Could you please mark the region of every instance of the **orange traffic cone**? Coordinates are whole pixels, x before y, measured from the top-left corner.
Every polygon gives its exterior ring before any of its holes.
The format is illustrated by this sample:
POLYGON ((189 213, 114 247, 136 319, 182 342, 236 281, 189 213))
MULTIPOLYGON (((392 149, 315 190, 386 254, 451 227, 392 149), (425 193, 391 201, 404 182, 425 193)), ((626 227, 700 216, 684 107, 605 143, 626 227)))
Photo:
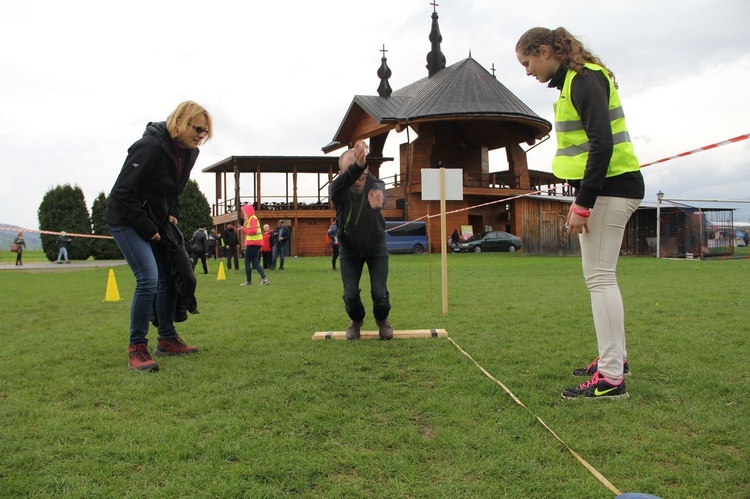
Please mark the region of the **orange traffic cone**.
POLYGON ((223 260, 218 263, 220 264, 218 273, 217 280, 226 280, 226 277, 223 264, 223 260))
POLYGON ((104 301, 121 301, 113 269, 110 269, 109 271, 106 292, 104 301))

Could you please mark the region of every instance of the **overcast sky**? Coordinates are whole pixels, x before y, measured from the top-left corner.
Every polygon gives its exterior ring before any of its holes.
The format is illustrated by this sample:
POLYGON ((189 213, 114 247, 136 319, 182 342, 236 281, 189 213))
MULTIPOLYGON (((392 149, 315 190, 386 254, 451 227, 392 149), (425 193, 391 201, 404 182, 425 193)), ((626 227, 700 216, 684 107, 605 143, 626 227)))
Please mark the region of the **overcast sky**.
MULTIPOLYGON (((376 95, 382 44, 386 46, 393 90, 425 77, 432 9, 429 0, 381 0, 374 2, 344 0, 224 1, 135 0, 128 2, 27 0, 5 3, 0 18, 0 117, 0 222, 37 229, 37 208, 48 189, 67 183, 80 186, 89 205, 100 192, 109 193, 130 145, 141 136, 148 121, 162 121, 180 101, 191 99, 205 106, 214 116, 215 139, 203 146, 192 176, 213 204, 213 176, 200 170, 231 155, 322 155, 321 148, 331 141, 355 95, 376 95)), ((527 76, 515 58, 514 47, 519 36, 531 26, 565 27, 584 41, 616 75, 631 135, 641 164, 749 133, 747 87, 750 76, 750 52, 747 40, 750 3, 745 0, 632 0, 625 2, 579 1, 575 3, 541 0, 532 3, 489 0, 437 0, 443 52, 449 65, 471 56, 488 70, 494 65, 498 80, 539 115, 551 122, 557 93, 527 76)), ((671 198, 750 199, 750 144, 749 140, 645 168, 647 200, 654 201, 659 189, 671 198)), ((549 171, 555 140, 550 140, 529 152, 529 168, 549 171)), ((406 133, 391 133, 385 153, 397 157, 397 145, 406 141, 406 133)), ((504 155, 492 154, 491 170, 505 170, 504 155)), ((394 166, 380 170, 385 175, 394 173, 394 166)))

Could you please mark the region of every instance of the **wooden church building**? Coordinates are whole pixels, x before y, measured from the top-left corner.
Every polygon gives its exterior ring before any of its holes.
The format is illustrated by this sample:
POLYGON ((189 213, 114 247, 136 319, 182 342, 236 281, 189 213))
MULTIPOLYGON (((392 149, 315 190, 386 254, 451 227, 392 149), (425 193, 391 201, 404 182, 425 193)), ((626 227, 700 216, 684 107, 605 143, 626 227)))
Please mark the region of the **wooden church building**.
MULTIPOLYGON (((399 146, 399 173, 386 179, 388 203, 382 212, 387 220, 411 220, 439 213, 439 201, 422 201, 421 169, 434 167, 459 168, 463 171, 463 201, 448 201, 447 232, 469 225, 475 233, 487 229, 508 231, 524 239, 524 228, 530 227, 528 218, 539 218, 538 201, 526 195, 544 191, 545 195, 566 195, 565 186, 549 172, 529 170, 524 145, 530 146, 549 135, 551 124, 536 114, 470 56, 449 66, 441 50, 442 37, 439 29, 437 12, 433 9, 425 77, 398 90, 392 91, 389 81, 391 75, 384 49, 378 74, 380 81, 376 96, 356 95, 330 143, 323 147, 323 153, 337 153, 321 157, 286 157, 232 156, 202 170, 216 175, 216 204, 214 208, 214 224, 219 228, 238 217, 238 207, 247 202, 253 203, 260 219, 273 227, 282 219, 293 229, 291 255, 318 256, 329 252, 323 235, 336 216, 328 194, 328 185, 338 172, 337 160, 344 149, 365 138, 370 144, 368 163, 371 173, 378 177, 383 163, 393 159, 382 156, 390 131, 407 132, 407 141, 399 146), (488 152, 504 148, 507 165, 491 171, 488 152), (262 188, 269 175, 281 176, 285 192, 271 192, 262 188), (317 187, 317 195, 304 197, 299 194, 302 184, 317 187), (234 192, 227 187, 230 176, 234 181, 234 192)), ((432 251, 438 250, 449 234, 440 234, 440 217, 433 216, 428 223, 432 251)), ((566 208, 562 207, 558 211, 565 214, 566 208)), ((559 224, 554 214, 555 228, 559 224)))

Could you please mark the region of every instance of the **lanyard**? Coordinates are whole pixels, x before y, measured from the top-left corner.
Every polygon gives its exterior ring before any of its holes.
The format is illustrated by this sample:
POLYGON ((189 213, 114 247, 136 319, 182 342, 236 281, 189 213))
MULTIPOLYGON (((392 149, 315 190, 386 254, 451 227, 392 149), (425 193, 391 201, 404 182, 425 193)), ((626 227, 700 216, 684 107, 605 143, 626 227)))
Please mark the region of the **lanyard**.
MULTIPOLYGON (((364 206, 365 190, 363 189, 357 215, 354 223, 354 227, 356 227, 360 218, 363 207, 364 206)), ((349 192, 350 207, 344 226, 348 227, 349 222, 353 209, 353 202, 351 192, 349 192)))

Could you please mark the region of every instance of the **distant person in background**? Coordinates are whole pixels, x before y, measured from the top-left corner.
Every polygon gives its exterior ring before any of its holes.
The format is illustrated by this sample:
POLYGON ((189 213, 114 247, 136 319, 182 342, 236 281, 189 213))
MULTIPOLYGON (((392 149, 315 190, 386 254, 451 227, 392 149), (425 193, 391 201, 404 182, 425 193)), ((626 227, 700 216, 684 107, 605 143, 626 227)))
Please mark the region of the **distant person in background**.
POLYGON ((278 251, 276 247, 278 243, 278 231, 275 227, 271 232, 270 238, 270 242, 272 250, 272 254, 271 261, 269 265, 269 270, 275 270, 275 264, 273 255, 278 251))
POLYGON ((206 234, 206 230, 207 224, 203 223, 193 234, 193 242, 194 248, 192 262, 193 271, 194 270, 199 259, 202 263, 204 274, 208 274, 207 261, 206 254, 208 250, 208 238, 206 234))
POLYGON ((57 260, 57 264, 61 264, 63 257, 66 264, 69 264, 68 254, 67 247, 70 243, 70 239, 67 238, 66 231, 61 231, 60 235, 58 239, 58 248, 59 248, 57 260))
POLYGON ((217 249, 220 245, 220 236, 216 233, 215 229, 211 229, 208 238, 208 259, 212 258, 216 260, 217 258, 217 249))
POLYGON ((263 236, 261 248, 262 261, 262 265, 263 269, 270 269, 271 262, 272 256, 272 251, 271 238, 272 232, 268 224, 263 224, 263 236))
POLYGON ((277 259, 279 260, 279 269, 284 271, 284 261, 290 234, 289 228, 285 227, 283 220, 279 220, 278 225, 274 231, 276 238, 276 245, 273 247, 272 254, 271 270, 275 270, 277 259))
POLYGON ((225 254, 227 261, 227 268, 228 270, 232 268, 232 259, 234 262, 235 271, 239 269, 238 256, 238 244, 239 244, 237 232, 235 230, 232 222, 227 223, 225 228, 222 232, 221 238, 225 248, 225 254))
POLYGON ((338 232, 337 225, 334 223, 330 225, 327 235, 328 241, 332 251, 332 270, 336 270, 336 262, 339 256, 339 249, 338 232))
POLYGON ((23 231, 18 231, 16 238, 14 240, 13 244, 17 246, 17 256, 15 266, 22 266, 22 255, 25 248, 26 248, 26 244, 23 235, 23 231))
POLYGON ((460 241, 460 237, 457 229, 454 229, 453 233, 451 234, 450 243, 451 241, 451 246, 454 247, 458 246, 458 245, 460 241))
POLYGON ((626 224, 644 197, 644 182, 628 131, 614 76, 611 71, 576 38, 563 27, 553 30, 542 28, 532 28, 522 35, 516 46, 516 56, 528 75, 561 92, 554 108, 558 152, 552 162, 552 170, 555 176, 566 181, 574 188, 575 196, 567 217, 568 233, 578 235, 581 249, 583 274, 589 291, 599 354, 587 367, 574 369, 573 375, 593 377, 577 386, 562 391, 562 398, 612 399, 628 397, 623 375, 628 373, 623 302, 616 276, 616 269, 626 224))
POLYGON ((179 196, 187 183, 199 153, 198 147, 212 137, 212 118, 206 109, 192 101, 185 101, 178 105, 164 122, 149 122, 142 137, 129 148, 127 157, 111 192, 104 219, 109 230, 135 276, 136 284, 130 311, 130 335, 128 351, 128 368, 141 371, 156 371, 160 368, 149 353, 147 336, 151 315, 155 308, 158 321, 158 341, 154 355, 169 355, 190 354, 198 351, 197 347, 187 345, 179 336, 174 327, 178 298, 167 247, 162 241, 168 239, 167 233, 179 232, 176 228, 180 211, 179 196))
POLYGON ((387 341, 393 338, 393 329, 388 319, 391 308, 387 286, 389 259, 386 242, 385 221, 381 211, 386 202, 384 182, 369 174, 366 162, 367 146, 364 141, 358 141, 354 148, 343 153, 339 160, 339 174, 329 185, 329 195, 334 204, 338 230, 340 257, 340 273, 344 290, 343 299, 350 323, 346 330, 346 338, 350 340, 359 339, 366 312, 360 296, 360 284, 363 268, 367 264, 370 280, 370 292, 372 300, 372 312, 379 330, 379 337, 387 341))

